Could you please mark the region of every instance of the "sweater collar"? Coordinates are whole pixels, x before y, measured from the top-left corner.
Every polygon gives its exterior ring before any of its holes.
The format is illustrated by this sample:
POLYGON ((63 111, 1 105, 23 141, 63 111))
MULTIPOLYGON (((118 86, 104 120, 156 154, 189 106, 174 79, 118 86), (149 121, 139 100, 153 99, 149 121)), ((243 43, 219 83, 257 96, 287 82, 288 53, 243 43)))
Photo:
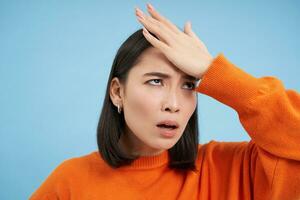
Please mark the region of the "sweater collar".
POLYGON ((120 167, 120 169, 148 169, 160 167, 169 163, 169 157, 168 150, 166 150, 161 153, 157 155, 151 156, 141 156, 133 161, 130 165, 128 165, 120 167))
MULTIPOLYGON (((168 150, 166 150, 161 153, 157 155, 151 156, 141 156, 133 161, 131 164, 119 167, 118 170, 126 170, 145 169, 150 169, 160 167, 168 164, 169 162, 169 155, 168 150)), ((94 155, 97 160, 100 158, 102 162, 105 162, 101 157, 99 152, 97 151, 93 152, 94 155)))

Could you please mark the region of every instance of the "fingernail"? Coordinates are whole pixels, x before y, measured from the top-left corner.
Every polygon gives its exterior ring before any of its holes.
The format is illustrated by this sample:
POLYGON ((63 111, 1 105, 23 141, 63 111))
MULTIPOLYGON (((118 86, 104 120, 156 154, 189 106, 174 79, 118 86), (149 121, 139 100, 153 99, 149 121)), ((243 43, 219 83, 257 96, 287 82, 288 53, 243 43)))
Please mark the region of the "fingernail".
POLYGON ((138 8, 136 8, 137 14, 140 14, 142 17, 143 13, 139 8, 138 8))
POLYGON ((149 3, 147 3, 147 8, 148 6, 149 10, 154 10, 154 7, 149 3))

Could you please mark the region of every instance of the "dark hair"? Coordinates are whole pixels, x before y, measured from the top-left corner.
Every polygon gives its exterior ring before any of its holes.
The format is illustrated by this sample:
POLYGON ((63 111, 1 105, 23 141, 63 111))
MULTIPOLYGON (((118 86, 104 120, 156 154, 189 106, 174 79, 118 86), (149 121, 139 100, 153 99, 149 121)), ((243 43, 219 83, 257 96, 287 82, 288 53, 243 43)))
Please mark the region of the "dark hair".
MULTIPOLYGON (((110 98, 110 86, 111 80, 116 76, 122 84, 126 83, 127 77, 130 70, 136 63, 141 53, 148 48, 153 46, 147 41, 142 32, 142 29, 139 29, 130 36, 121 46, 117 52, 113 62, 107 85, 105 97, 102 107, 97 129, 97 141, 99 153, 102 157, 111 167, 116 168, 123 165, 127 165, 134 161, 137 157, 130 156, 125 153, 118 144, 120 136, 125 133, 125 121, 123 113, 119 114, 116 107, 115 107, 110 98)), ((196 108, 189 120, 183 134, 177 143, 171 148, 167 150, 170 158, 169 167, 174 169, 187 170, 195 170, 195 162, 198 150, 198 122, 197 105, 196 108)), ((153 33, 152 35, 157 38, 153 33)))

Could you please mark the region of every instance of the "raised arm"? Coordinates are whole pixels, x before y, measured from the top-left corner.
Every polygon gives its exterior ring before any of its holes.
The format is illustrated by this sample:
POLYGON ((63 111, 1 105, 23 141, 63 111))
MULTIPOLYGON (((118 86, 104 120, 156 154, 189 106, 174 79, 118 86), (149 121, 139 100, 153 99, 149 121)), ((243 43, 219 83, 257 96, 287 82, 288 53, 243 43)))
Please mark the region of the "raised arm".
POLYGON ((275 77, 268 76, 260 78, 256 78, 237 67, 225 58, 223 54, 219 54, 196 89, 197 91, 210 96, 219 101, 231 107, 237 111, 240 120, 243 126, 254 142, 263 149, 279 157, 300 161, 300 94, 293 90, 286 90, 282 82, 275 77))
MULTIPOLYGON (((251 194, 254 199, 295 199, 300 198, 300 150, 299 146, 300 140, 300 95, 295 91, 285 89, 281 81, 274 77, 268 77, 256 78, 237 67, 225 58, 223 54, 219 54, 212 63, 209 69, 196 89, 196 91, 210 96, 222 103, 231 107, 237 111, 241 123, 251 138, 251 142, 217 142, 213 141, 203 147, 200 152, 203 165, 202 168, 206 168, 210 170, 202 175, 202 181, 205 181, 206 177, 218 177, 218 183, 212 183, 211 188, 225 187, 223 185, 230 185, 231 194, 237 194, 236 198, 248 199, 251 194)), ((217 197, 223 198, 229 193, 226 192, 217 197)))

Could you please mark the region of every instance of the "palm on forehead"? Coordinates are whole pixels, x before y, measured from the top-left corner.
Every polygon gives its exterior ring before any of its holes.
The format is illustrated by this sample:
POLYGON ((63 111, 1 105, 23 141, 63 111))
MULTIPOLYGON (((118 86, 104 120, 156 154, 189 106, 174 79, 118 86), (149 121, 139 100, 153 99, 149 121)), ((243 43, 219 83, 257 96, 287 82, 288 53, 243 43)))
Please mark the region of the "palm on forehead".
POLYGON ((171 21, 161 14, 149 4, 147 4, 147 9, 150 15, 144 14, 139 8, 135 7, 136 15, 139 21, 143 26, 143 33, 145 37, 154 47, 159 49, 171 62, 181 70, 190 75, 199 78, 201 78, 213 59, 203 42, 202 42, 192 30, 190 22, 186 23, 182 32, 175 24, 174 25, 171 21), (156 36, 155 37, 149 33, 149 31, 156 36))

